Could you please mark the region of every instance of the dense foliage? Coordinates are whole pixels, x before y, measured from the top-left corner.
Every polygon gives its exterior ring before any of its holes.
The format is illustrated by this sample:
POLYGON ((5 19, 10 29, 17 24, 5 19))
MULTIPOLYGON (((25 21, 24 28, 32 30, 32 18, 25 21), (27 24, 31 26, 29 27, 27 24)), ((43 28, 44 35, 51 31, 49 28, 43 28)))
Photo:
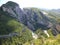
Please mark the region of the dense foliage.
POLYGON ((32 44, 31 42, 27 42, 23 45, 33 45, 31 44, 36 45, 60 45, 60 35, 58 35, 54 37, 50 37, 46 39, 47 38, 36 39, 32 41, 32 44))

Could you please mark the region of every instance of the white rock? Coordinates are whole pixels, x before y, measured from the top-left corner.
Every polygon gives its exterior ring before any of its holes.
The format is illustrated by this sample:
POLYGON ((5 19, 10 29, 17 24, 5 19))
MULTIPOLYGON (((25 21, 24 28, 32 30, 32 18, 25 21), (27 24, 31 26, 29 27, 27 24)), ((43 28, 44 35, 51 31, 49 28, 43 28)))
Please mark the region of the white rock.
POLYGON ((39 38, 38 37, 38 35, 32 32, 32 37, 35 39, 39 38))
POLYGON ((49 37, 50 37, 47 31, 48 30, 44 30, 44 33, 49 37))

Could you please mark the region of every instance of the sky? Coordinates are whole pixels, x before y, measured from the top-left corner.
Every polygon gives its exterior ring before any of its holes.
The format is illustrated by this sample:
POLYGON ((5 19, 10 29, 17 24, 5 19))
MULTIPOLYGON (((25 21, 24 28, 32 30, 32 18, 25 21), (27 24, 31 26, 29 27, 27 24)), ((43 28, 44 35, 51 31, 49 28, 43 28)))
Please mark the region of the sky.
POLYGON ((20 8, 29 7, 34 7, 39 8, 52 9, 60 9, 60 0, 0 0, 0 6, 5 3, 9 1, 11 1, 15 2, 19 4, 20 8))

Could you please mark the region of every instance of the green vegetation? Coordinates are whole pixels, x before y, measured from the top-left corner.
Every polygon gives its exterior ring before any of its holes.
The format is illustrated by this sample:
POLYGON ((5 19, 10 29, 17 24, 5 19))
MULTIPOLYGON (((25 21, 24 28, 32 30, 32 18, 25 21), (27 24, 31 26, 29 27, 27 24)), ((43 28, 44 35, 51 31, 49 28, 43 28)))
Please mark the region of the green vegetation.
POLYGON ((36 29, 36 33, 38 36, 38 38, 47 38, 47 36, 43 31, 42 29, 38 29, 37 31, 36 29))
POLYGON ((38 35, 38 39, 33 39, 32 37, 31 30, 30 30, 25 26, 19 22, 14 18, 9 16, 9 14, 3 13, 5 14, 1 13, 0 16, 0 35, 4 35, 15 32, 19 32, 20 34, 20 36, 16 36, 7 38, 0 38, 0 45, 33 45, 31 44, 38 45, 60 45, 60 35, 58 35, 54 37, 51 31, 51 29, 48 30, 48 32, 50 36, 49 38, 45 35, 47 34, 44 34, 42 29, 37 29, 35 33, 38 35))
POLYGON ((57 35, 57 36, 50 38, 52 37, 50 37, 46 39, 42 38, 44 39, 35 39, 30 42, 27 42, 23 45, 28 45, 26 44, 31 45, 31 44, 36 45, 60 45, 60 35, 57 35))
POLYGON ((22 45, 24 43, 33 39, 32 36, 31 31, 25 26, 19 22, 14 18, 10 16, 8 15, 10 14, 4 13, 5 14, 1 13, 2 12, 4 11, 0 11, 0 30, 0 35, 9 35, 7 34, 12 33, 16 32, 21 34, 18 36, 8 37, 4 38, 6 37, 0 38, 0 45, 22 45))
MULTIPOLYGON (((8 37, 6 36, 6 37, 0 38, 0 45, 60 45, 60 34, 59 34, 55 36, 52 34, 52 29, 51 28, 50 29, 46 29, 50 36, 50 37, 47 37, 47 35, 43 32, 43 29, 40 28, 42 26, 42 28, 44 27, 41 25, 38 24, 38 21, 42 21, 41 23, 42 23, 42 24, 45 25, 43 24, 45 22, 46 25, 45 18, 48 21, 48 19, 46 18, 46 16, 41 13, 40 9, 37 9, 37 8, 31 8, 32 11, 32 14, 31 14, 32 16, 31 17, 33 21, 29 20, 31 23, 35 28, 36 29, 34 33, 36 33, 38 37, 37 39, 34 39, 32 35, 32 31, 30 29, 27 28, 28 27, 19 22, 19 21, 18 22, 16 18, 14 18, 14 17, 10 16, 10 14, 6 12, 4 12, 0 9, 0 37, 1 37, 1 35, 9 35, 10 33, 19 33, 19 35, 14 35, 13 37, 12 34, 11 35, 10 37, 8 37), (36 18, 37 16, 36 15, 38 15, 38 18, 36 18), (34 17, 34 20, 33 20, 33 17, 34 17), (40 20, 37 19, 40 19, 40 20), (35 16, 35 17, 34 16, 35 16), (43 20, 43 21, 42 20, 43 20)), ((52 24, 56 24, 59 23, 60 24, 60 18, 59 15, 58 16, 56 16, 57 15, 56 13, 50 12, 51 11, 47 12, 48 14, 47 17, 49 17, 49 19, 52 24), (56 21, 58 21, 56 22, 56 21), (50 16, 50 17, 49 17, 50 16)), ((16 4, 18 6, 18 4, 14 3, 14 4, 10 4, 13 3, 12 1, 11 3, 8 2, 8 5, 5 5, 5 8, 6 6, 9 8, 9 6, 11 6, 11 8, 14 8, 16 4), (10 5, 8 6, 8 5, 10 5), (14 5, 14 6, 13 5, 14 5)), ((60 25, 57 25, 56 28, 59 29, 60 32, 60 25), (58 28, 57 27, 58 27, 58 28)), ((23 19, 25 24, 25 20, 24 20, 25 18, 23 19)), ((52 28, 54 28, 53 26, 52 28)), ((3 5, 4 6, 4 5, 3 5)), ((16 13, 16 12, 15 12, 16 13)), ((54 26, 54 25, 53 25, 54 26)))

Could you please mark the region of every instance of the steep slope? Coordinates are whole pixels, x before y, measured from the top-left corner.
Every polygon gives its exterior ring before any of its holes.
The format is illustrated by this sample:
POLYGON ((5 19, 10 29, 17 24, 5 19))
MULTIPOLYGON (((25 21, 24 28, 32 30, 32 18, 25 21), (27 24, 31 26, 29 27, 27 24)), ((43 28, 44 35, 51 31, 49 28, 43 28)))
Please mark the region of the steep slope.
POLYGON ((57 33, 60 32, 59 29, 60 31, 59 26, 60 28, 60 15, 58 9, 57 12, 53 10, 42 10, 43 14, 44 12, 46 16, 50 18, 50 22, 54 25, 51 27, 55 29, 52 29, 52 32, 56 32, 54 33, 55 35, 57 31, 57 33))
POLYGON ((43 14, 40 10, 41 9, 33 8, 24 8, 24 12, 26 12, 27 16, 26 16, 28 21, 26 22, 28 22, 27 26, 28 24, 28 28, 30 23, 32 26, 33 27, 30 26, 32 28, 34 29, 32 30, 40 28, 42 29, 46 29, 50 28, 49 24, 50 25, 48 17, 43 14))
POLYGON ((20 45, 26 42, 26 41, 30 41, 32 38, 32 34, 30 33, 33 33, 29 30, 31 29, 29 29, 21 23, 19 22, 18 21, 15 17, 11 16, 11 14, 7 12, 5 12, 1 9, 3 8, 0 8, 0 45, 15 45, 19 44, 20 45))
POLYGON ((13 17, 18 21, 26 26, 30 29, 34 31, 35 31, 40 28, 43 30, 49 30, 47 29, 58 30, 54 28, 56 28, 56 24, 58 24, 57 20, 55 18, 57 17, 53 15, 56 13, 53 14, 53 11, 52 13, 48 11, 44 11, 48 13, 43 13, 45 12, 41 10, 36 8, 23 8, 23 11, 19 6, 19 5, 14 2, 8 1, 10 2, 6 2, 8 3, 2 5, 1 7, 1 11, 2 9, 4 13, 5 12, 11 14, 9 15, 13 17), (51 19, 51 17, 52 17, 52 18, 51 19))
POLYGON ((12 14, 10 16, 14 17, 20 22, 25 25, 32 30, 36 30, 36 29, 40 28, 44 30, 49 28, 52 27, 48 25, 50 25, 50 21, 49 21, 48 17, 45 16, 40 10, 31 8, 29 9, 23 9, 22 11, 20 7, 19 9, 19 5, 14 3, 10 1, 10 2, 5 3, 7 4, 2 5, 2 7, 1 7, 4 12, 9 12, 7 13, 12 14), (12 7, 12 5, 13 5, 13 6, 12 7))
POLYGON ((8 2, 7 3, 2 5, 0 8, 0 39, 1 37, 0 41, 1 45, 22 45, 24 43, 29 42, 33 39, 32 36, 33 34, 33 37, 37 39, 38 38, 42 38, 40 37, 45 38, 42 36, 48 37, 46 36, 50 37, 49 32, 50 34, 54 33, 52 34, 57 35, 59 32, 60 34, 60 22, 58 21, 56 20, 58 19, 54 19, 59 17, 59 16, 55 16, 57 15, 57 12, 56 15, 55 14, 55 12, 53 15, 53 12, 47 11, 43 10, 45 11, 43 11, 37 8, 25 8, 21 9, 18 4, 17 4, 14 2, 10 1, 8 2), (36 31, 38 33, 35 34, 36 31), (33 31, 34 33, 32 33, 33 31), (1 38, 2 37, 4 38, 1 38))

